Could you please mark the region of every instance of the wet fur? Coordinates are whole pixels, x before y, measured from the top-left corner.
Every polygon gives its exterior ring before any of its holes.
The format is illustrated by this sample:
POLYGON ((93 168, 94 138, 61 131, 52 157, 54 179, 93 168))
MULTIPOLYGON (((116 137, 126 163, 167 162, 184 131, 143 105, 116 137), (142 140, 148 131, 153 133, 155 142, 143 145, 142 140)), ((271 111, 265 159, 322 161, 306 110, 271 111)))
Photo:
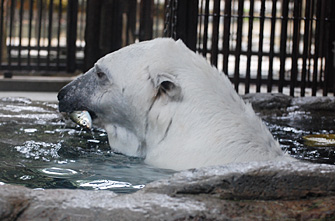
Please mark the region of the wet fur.
POLYGON ((256 115, 250 105, 245 103, 235 91, 227 77, 209 64, 203 57, 191 51, 180 41, 175 42, 171 39, 157 39, 132 45, 101 58, 91 70, 76 81, 87 81, 84 89, 73 90, 65 87, 61 97, 72 92, 73 99, 60 99, 60 108, 68 112, 71 108, 71 102, 79 102, 81 94, 85 94, 89 97, 82 98, 87 103, 86 107, 78 104, 72 104, 72 106, 90 110, 96 114, 104 124, 108 134, 110 144, 112 149, 130 156, 136 156, 145 157, 145 162, 154 166, 178 170, 190 168, 239 162, 275 160, 293 160, 280 149, 278 142, 272 136, 264 124, 256 115), (103 72, 107 78, 101 83, 96 75, 98 71, 103 72), (91 94, 79 90, 90 90, 91 94), (86 80, 80 79, 86 75, 86 80))

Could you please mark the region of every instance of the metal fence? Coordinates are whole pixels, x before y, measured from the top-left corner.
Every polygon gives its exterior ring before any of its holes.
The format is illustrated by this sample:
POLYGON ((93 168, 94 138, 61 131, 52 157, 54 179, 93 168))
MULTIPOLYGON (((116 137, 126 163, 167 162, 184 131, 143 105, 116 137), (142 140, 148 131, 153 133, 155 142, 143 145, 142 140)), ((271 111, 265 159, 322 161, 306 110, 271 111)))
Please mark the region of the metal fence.
POLYGON ((67 64, 74 61, 80 63, 83 59, 85 22, 86 0, 75 1, 51 0, 1 0, 0 13, 1 20, 0 27, 0 68, 3 70, 23 70, 27 71, 32 70, 40 71, 44 70, 51 71, 60 71, 67 70, 67 64))
POLYGON ((138 41, 163 36, 164 18, 164 0, 106 0, 102 1, 86 0, 0 0, 0 71, 33 71, 37 74, 42 71, 55 73, 61 71, 73 72, 77 69, 84 70, 90 67, 97 59, 105 54, 128 44, 138 41), (88 52, 90 56, 85 56, 88 52))
POLYGON ((182 1, 171 0, 170 14, 176 14, 176 24, 168 26, 171 36, 175 35, 176 38, 183 38, 189 43, 189 47, 193 48, 211 61, 211 63, 227 74, 233 82, 236 89, 242 93, 249 93, 252 89, 256 92, 285 92, 291 95, 299 95, 304 96, 308 93, 314 96, 321 90, 322 94, 327 96, 329 92, 334 92, 334 74, 333 49, 334 35, 330 31, 334 26, 334 9, 335 2, 331 0, 206 0, 192 1, 199 7, 193 8, 188 5, 178 4, 182 1), (189 17, 188 25, 195 27, 192 34, 178 33, 178 21, 182 13, 194 15, 189 17))
POLYGON ((315 95, 320 92, 324 95, 335 92, 335 62, 334 58, 335 32, 329 31, 335 28, 335 5, 335 0, 191 0, 106 0, 102 1, 88 0, 0 0, 0 71, 30 70, 35 71, 63 71, 72 72, 78 69, 84 71, 91 67, 98 58, 131 43, 167 35, 176 39, 180 38, 193 50, 197 51, 230 77, 239 93, 260 92, 283 92, 292 95, 315 95))

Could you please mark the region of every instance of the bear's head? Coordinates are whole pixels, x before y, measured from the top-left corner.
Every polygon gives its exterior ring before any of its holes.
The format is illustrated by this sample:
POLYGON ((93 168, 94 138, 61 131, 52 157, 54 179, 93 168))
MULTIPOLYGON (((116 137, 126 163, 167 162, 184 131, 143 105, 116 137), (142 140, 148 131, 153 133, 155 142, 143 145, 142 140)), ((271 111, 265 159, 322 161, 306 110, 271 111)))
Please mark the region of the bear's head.
POLYGON ((174 40, 161 38, 150 41, 134 44, 107 55, 98 60, 94 66, 88 71, 61 89, 58 95, 59 105, 60 112, 71 112, 79 110, 85 110, 89 111, 93 118, 98 118, 108 132, 109 140, 111 147, 116 151, 132 156, 145 156, 146 140, 147 133, 149 129, 149 113, 154 104, 159 103, 165 107, 169 102, 180 102, 183 98, 183 94, 178 77, 175 73, 176 64, 180 63, 180 52, 189 53, 189 50, 185 50, 186 46, 180 41, 176 42, 174 40))

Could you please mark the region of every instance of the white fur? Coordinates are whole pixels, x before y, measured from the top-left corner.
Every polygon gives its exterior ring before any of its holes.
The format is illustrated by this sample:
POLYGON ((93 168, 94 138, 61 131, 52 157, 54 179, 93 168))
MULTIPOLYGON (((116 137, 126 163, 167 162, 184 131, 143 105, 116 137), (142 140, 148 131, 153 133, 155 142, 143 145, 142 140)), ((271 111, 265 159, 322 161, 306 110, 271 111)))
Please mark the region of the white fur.
POLYGON ((98 115, 105 124, 111 147, 117 151, 132 156, 144 156, 146 163, 158 167, 178 170, 213 165, 226 164, 232 162, 263 161, 270 160, 288 160, 292 159, 282 152, 279 146, 263 123, 256 115, 250 105, 245 103, 235 91, 227 77, 209 64, 204 58, 188 49, 182 42, 169 39, 157 39, 132 45, 104 57, 97 62, 95 69, 106 73, 111 83, 108 89, 101 92, 97 105, 104 110, 98 115), (160 90, 163 82, 172 82, 175 87, 170 90, 160 90))

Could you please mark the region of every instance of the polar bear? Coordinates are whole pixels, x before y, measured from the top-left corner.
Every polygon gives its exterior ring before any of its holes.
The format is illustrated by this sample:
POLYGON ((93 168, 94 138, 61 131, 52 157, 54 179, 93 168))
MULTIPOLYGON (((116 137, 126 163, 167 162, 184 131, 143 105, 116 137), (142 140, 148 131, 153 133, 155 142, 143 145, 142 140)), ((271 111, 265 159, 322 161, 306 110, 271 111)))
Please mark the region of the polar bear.
POLYGON ((246 104, 235 91, 229 79, 199 55, 188 49, 181 40, 176 41, 166 38, 160 38, 152 40, 134 44, 102 57, 89 71, 68 84, 58 94, 60 112, 70 112, 78 110, 86 110, 102 122, 107 132, 110 146, 115 151, 126 155, 145 158, 145 162, 156 167, 178 170, 238 162, 277 160, 289 160, 293 159, 284 153, 265 125, 254 112, 250 104, 246 104))

